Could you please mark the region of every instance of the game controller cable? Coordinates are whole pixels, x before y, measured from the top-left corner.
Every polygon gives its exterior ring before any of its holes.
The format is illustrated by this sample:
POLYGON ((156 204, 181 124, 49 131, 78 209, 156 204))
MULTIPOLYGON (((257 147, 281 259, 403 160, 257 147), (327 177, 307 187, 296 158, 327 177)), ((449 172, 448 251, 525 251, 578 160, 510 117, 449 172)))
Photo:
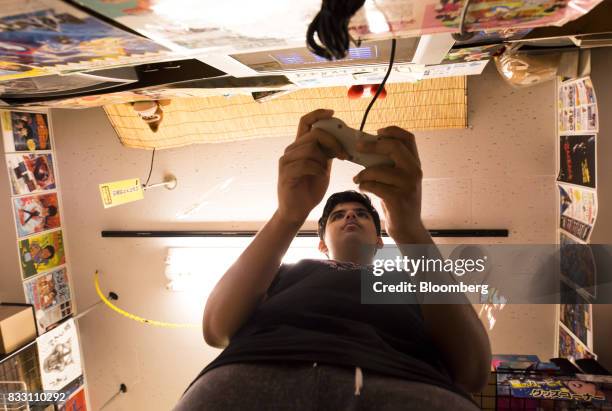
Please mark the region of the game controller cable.
POLYGON ((389 65, 386 73, 381 84, 379 85, 377 90, 371 101, 366 109, 363 117, 361 123, 359 130, 363 131, 368 115, 373 105, 380 94, 384 88, 386 82, 391 72, 393 66, 395 55, 396 44, 396 40, 394 37, 392 40, 390 56, 389 65))

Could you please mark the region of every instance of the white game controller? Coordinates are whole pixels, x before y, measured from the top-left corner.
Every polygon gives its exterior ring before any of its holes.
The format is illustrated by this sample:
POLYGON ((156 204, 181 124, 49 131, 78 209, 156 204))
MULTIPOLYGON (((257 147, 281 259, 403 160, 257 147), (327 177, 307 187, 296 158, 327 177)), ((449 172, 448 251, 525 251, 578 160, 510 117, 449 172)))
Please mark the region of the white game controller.
POLYGON ((336 137, 350 157, 348 160, 354 163, 367 167, 379 165, 387 165, 394 166, 395 162, 386 155, 376 154, 370 154, 358 152, 356 148, 356 143, 360 140, 366 142, 377 142, 378 136, 371 135, 349 127, 341 120, 336 118, 331 118, 318 121, 311 126, 314 128, 319 128, 336 137))

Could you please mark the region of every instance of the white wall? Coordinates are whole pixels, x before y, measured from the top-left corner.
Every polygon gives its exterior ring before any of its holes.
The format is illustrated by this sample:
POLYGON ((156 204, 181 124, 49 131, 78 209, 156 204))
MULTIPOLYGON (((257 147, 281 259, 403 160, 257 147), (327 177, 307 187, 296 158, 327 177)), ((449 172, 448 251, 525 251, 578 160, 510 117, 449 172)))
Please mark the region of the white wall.
MULTIPOLYGON (((100 230, 177 229, 256 229, 272 214, 276 203, 276 161, 292 137, 213 145, 191 146, 157 153, 152 181, 159 181, 165 171, 178 176, 179 187, 173 191, 158 189, 147 193, 146 200, 104 211, 98 192, 98 183, 134 177, 146 178, 151 152, 122 147, 101 109, 81 111, 55 110, 53 116, 62 187, 67 241, 77 302, 81 310, 98 300, 93 287, 93 272, 100 269, 103 290, 120 294, 119 307, 152 319, 179 322, 200 322, 203 302, 165 290, 164 261, 167 246, 187 243, 177 239, 102 239, 100 230), (208 201, 190 219, 177 220, 177 216, 201 201, 208 201)), ((429 228, 508 228, 512 234, 506 243, 552 243, 555 238, 554 132, 553 83, 515 91, 502 82, 491 65, 482 76, 470 78, 468 88, 470 129, 416 133, 425 174, 423 216, 429 228)), ((107 410, 165 410, 171 408, 191 380, 219 351, 204 345, 200 330, 175 330, 152 328, 121 317, 102 306, 79 321, 93 410, 116 392, 121 381, 128 385, 128 393, 118 398, 107 410)), ((536 353, 546 360, 553 354, 554 306, 510 306, 502 312, 491 335, 494 351, 500 353, 536 353)), ((350 178, 359 170, 348 163, 335 164, 330 192, 354 187, 350 178)), ((310 217, 317 218, 321 210, 315 210, 310 217)))

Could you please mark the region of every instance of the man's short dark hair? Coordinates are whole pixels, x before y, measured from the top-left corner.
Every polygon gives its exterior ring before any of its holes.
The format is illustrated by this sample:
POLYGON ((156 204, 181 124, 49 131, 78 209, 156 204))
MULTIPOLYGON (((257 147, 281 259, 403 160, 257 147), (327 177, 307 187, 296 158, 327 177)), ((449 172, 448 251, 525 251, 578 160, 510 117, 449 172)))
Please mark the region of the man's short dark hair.
POLYGON ((356 202, 362 204, 372 216, 376 229, 377 235, 381 236, 381 224, 379 214, 373 206, 369 197, 366 195, 353 190, 346 190, 348 191, 339 192, 332 195, 328 198, 321 217, 318 222, 318 234, 320 239, 324 239, 326 225, 329 217, 334 208, 339 204, 352 202, 356 202))

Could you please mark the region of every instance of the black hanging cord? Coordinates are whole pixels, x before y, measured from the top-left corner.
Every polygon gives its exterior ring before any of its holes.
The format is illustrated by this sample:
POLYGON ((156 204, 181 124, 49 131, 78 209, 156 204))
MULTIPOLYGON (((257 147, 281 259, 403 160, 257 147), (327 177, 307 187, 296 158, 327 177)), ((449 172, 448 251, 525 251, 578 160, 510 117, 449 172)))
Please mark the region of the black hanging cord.
POLYGON ((351 40, 348 30, 348 25, 351 17, 365 4, 365 0, 323 0, 321 10, 315 17, 307 29, 306 37, 306 41, 308 49, 315 54, 328 60, 341 59, 345 57, 351 40), (317 43, 315 39, 316 34, 321 44, 317 43))
POLYGON ((152 152, 151 162, 150 165, 150 169, 148 175, 148 176, 144 185, 146 188, 150 180, 153 168, 156 149, 155 147, 152 152))
POLYGON ((384 78, 382 82, 378 87, 376 92, 368 106, 364 114, 359 130, 363 131, 369 112, 379 95, 382 91, 387 80, 391 72, 393 66, 395 55, 396 43, 396 39, 392 39, 390 57, 388 69, 384 78))

